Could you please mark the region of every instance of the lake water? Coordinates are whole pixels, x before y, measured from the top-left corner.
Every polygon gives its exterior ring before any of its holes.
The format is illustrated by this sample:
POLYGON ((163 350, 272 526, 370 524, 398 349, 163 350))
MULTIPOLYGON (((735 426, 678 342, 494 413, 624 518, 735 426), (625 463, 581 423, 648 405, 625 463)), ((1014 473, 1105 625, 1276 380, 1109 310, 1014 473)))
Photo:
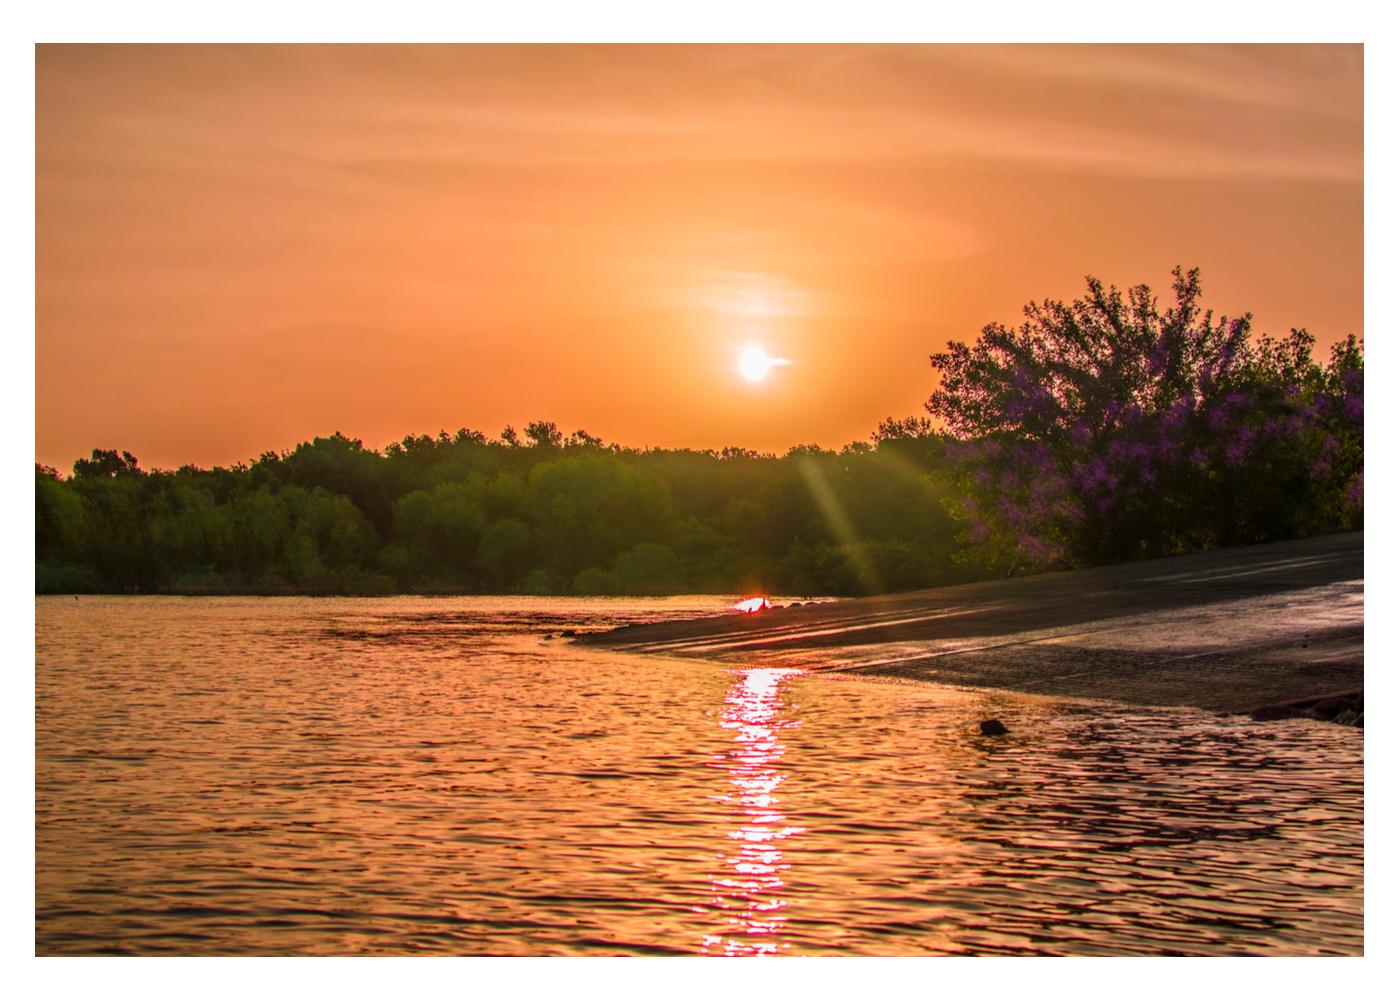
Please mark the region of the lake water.
POLYGON ((1145 709, 844 676, 604 653, 557 638, 559 632, 722 610, 722 599, 227 599, 37 598, 36 819, 36 950, 41 954, 443 954, 488 955, 726 954, 1360 954, 1362 947, 1362 732, 1313 722, 1252 723, 1193 711, 1145 709), (975 723, 995 715, 1011 735, 983 738, 975 723))

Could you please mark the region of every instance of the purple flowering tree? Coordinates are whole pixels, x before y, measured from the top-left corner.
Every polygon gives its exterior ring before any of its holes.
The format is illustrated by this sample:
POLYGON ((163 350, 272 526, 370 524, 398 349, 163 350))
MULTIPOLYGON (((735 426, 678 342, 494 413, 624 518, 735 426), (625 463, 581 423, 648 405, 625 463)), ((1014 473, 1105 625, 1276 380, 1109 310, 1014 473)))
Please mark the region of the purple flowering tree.
POLYGON ((1353 337, 1336 347, 1325 367, 1314 358, 1315 339, 1300 329, 1281 339, 1250 336, 1250 318, 1217 317, 1200 306, 1199 272, 1174 270, 1173 301, 1164 311, 1146 284, 1121 292, 1089 277, 1087 295, 1068 304, 1052 301, 1028 305, 1020 328, 989 324, 974 344, 950 343, 948 350, 930 357, 941 381, 926 407, 950 435, 945 452, 959 483, 955 512, 966 521, 965 540, 973 557, 1007 573, 1095 564, 1361 527, 1362 509, 1363 372, 1361 347, 1353 337))

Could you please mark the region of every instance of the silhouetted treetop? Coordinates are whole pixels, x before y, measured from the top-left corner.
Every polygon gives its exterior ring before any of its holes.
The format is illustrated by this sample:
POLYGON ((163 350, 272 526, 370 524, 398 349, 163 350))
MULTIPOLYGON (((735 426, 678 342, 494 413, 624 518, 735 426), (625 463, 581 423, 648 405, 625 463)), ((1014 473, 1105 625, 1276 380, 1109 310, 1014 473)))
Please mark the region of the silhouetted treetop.
POLYGON ((126 475, 141 475, 137 459, 130 452, 122 451, 94 449, 89 459, 78 459, 73 465, 73 473, 76 478, 108 478, 126 475))
POLYGON ((871 437, 871 441, 877 445, 883 442, 928 437, 934 433, 933 423, 928 417, 911 416, 902 419, 891 417, 883 419, 871 437))
POLYGON ((1075 433, 1097 434, 1126 412, 1153 412, 1188 398, 1199 399, 1223 388, 1248 357, 1250 315, 1231 320, 1201 309, 1199 270, 1173 270, 1173 304, 1163 312, 1148 285, 1133 286, 1126 295, 1090 276, 1087 280, 1088 295, 1068 303, 1050 300, 1025 306, 1026 322, 1014 329, 993 322, 973 344, 953 343, 930 359, 941 381, 926 408, 960 438, 1003 432, 1047 442, 1075 433))
POLYGON ((548 421, 533 421, 526 426, 525 435, 531 446, 539 447, 560 448, 563 443, 563 435, 555 423, 548 421))

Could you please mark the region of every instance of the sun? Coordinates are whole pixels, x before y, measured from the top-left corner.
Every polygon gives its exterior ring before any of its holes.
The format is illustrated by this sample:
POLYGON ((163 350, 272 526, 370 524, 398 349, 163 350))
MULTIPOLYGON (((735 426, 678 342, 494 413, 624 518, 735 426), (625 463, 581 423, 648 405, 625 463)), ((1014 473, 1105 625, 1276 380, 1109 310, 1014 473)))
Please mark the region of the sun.
POLYGON ((754 344, 745 348, 739 357, 738 370, 742 377, 748 381, 754 383, 763 381, 773 367, 792 364, 790 360, 783 358, 775 358, 768 356, 766 352, 761 346, 754 344))

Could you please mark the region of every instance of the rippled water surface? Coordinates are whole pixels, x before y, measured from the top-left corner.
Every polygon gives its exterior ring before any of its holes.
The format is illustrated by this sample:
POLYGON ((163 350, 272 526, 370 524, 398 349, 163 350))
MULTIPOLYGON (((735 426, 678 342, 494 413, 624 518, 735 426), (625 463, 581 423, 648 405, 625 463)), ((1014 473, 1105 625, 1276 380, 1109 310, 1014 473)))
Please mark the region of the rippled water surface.
POLYGON ((1359 954, 1362 940, 1362 732, 1306 721, 1260 724, 1195 712, 1052 700, 856 677, 602 653, 558 638, 560 631, 720 610, 721 600, 38 598, 37 605, 36 947, 39 953, 382 954, 1359 954), (1012 729, 1008 737, 981 737, 975 723, 994 714, 1012 729))

